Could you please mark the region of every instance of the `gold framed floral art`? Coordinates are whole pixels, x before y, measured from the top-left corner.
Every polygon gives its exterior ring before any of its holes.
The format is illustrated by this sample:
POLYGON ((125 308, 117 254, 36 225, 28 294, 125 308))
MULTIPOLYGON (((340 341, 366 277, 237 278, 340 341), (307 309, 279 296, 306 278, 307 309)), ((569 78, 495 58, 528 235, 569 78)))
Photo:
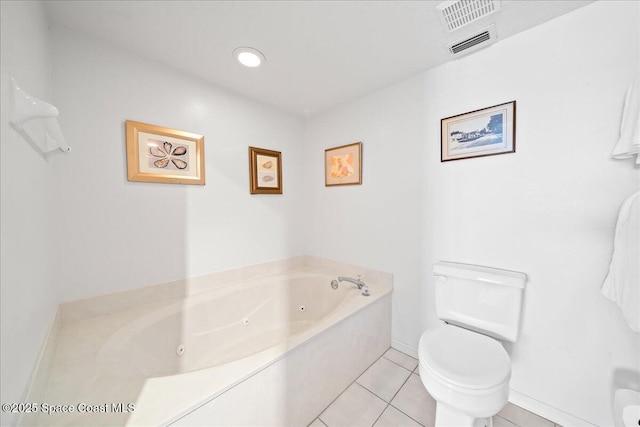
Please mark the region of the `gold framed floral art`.
POLYGON ((325 186, 352 185, 362 185, 362 142, 355 143, 327 149, 325 151, 325 186))
POLYGON ((249 147, 250 190, 250 194, 283 194, 282 183, 282 175, 281 152, 277 151, 253 147, 249 147))
POLYGON ((174 129, 132 121, 126 121, 127 173, 128 181, 205 185, 204 150, 204 136, 174 129))

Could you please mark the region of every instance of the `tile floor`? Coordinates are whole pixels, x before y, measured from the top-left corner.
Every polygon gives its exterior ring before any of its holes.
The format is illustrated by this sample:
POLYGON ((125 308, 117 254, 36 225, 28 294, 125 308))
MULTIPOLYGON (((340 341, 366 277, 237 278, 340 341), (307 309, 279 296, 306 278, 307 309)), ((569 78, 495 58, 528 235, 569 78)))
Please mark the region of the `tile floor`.
MULTIPOLYGON (((434 426, 436 404, 423 386, 418 373, 418 360, 394 349, 390 349, 372 365, 322 412, 318 418, 311 423, 309 427, 401 427, 430 427, 434 426)), ((494 427, 559 427, 551 421, 509 403, 504 409, 494 417, 494 427)))

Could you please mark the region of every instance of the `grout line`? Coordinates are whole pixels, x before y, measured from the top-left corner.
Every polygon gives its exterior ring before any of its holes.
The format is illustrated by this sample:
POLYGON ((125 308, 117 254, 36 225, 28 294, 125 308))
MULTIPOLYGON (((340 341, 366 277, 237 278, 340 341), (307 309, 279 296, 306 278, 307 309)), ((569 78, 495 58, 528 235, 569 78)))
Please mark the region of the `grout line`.
POLYGON ((375 425, 382 416, 387 409, 390 405, 388 402, 384 409, 376 419, 371 426, 372 427, 376 426, 375 425))
MULTIPOLYGON (((354 383, 357 383, 357 381, 362 375, 365 372, 379 360, 384 357, 384 354, 390 349, 386 349, 382 354, 382 355, 373 362, 351 383, 333 400, 324 408, 316 418, 320 420, 325 426, 327 425, 320 417, 330 406, 344 394, 347 389, 351 387, 354 383)), ((368 391, 365 387, 358 383, 358 385, 364 388, 368 391)), ((386 402, 383 398, 382 400, 386 402)))
POLYGON ((409 370, 409 374, 403 383, 389 401, 388 403, 389 403, 390 405, 393 400, 398 394, 403 387, 404 387, 411 377, 412 372, 410 371, 409 370))
POLYGON ((387 403, 387 404, 383 410, 373 423, 371 426, 372 427, 376 426, 375 425, 382 416, 387 409, 390 405, 390 403, 387 403))
POLYGON ((390 404, 390 406, 391 406, 398 411, 409 418, 414 421, 420 425, 424 427, 425 425, 421 423, 421 422, 409 415, 404 412, 395 406, 390 404))
POLYGON ((394 394, 389 401, 384 398, 368 388, 362 384, 358 382, 359 378, 363 375, 361 375, 354 381, 359 385, 368 391, 388 404, 392 401, 399 392, 401 388, 405 385, 408 380, 413 372, 402 366, 383 356, 374 362, 374 364, 378 362, 381 358, 384 358, 388 361, 395 364, 409 373, 407 378, 398 389, 394 394))
MULTIPOLYGON (((419 365, 418 365, 414 368, 413 369, 409 369, 402 365, 401 365, 393 360, 388 358, 383 355, 382 357, 383 357, 387 360, 411 372, 414 372, 416 368, 417 369, 419 365)), ((411 357, 410 355, 409 357, 411 357)), ((386 352, 385 353, 386 355, 386 352)))
POLYGON ((373 391, 369 389, 365 386, 356 381, 357 384, 366 390, 373 395, 381 400, 387 404, 391 403, 390 402, 378 395, 373 391))
MULTIPOLYGON (((333 403, 341 397, 344 392, 353 385, 356 384, 366 390, 373 395, 386 403, 386 405, 384 409, 376 419, 371 426, 372 427, 377 423, 389 406, 391 406, 396 410, 415 422, 424 427, 423 424, 391 403, 406 384, 413 374, 420 376, 417 372, 419 368, 419 360, 417 366, 412 370, 411 370, 389 358, 384 355, 390 350, 388 349, 383 352, 383 354, 372 363, 351 383, 332 401, 324 408, 316 418, 318 420, 326 427, 329 427, 320 417, 333 403), (374 392, 358 382, 359 378, 372 366, 382 358, 384 358, 388 361, 400 367, 409 372, 409 376, 407 378, 388 402, 383 398, 374 392)), ((497 414, 493 417, 499 417, 516 427, 522 427, 511 420, 497 414)), ((529 412, 542 418, 548 421, 551 421, 539 415, 515 405, 520 410, 529 412)), ((557 424, 554 424, 555 427, 561 427, 557 424)), ((408 356, 413 358, 413 356, 406 355, 408 356)))
MULTIPOLYGON (((396 405, 391 405, 391 403, 388 405, 392 406, 397 410, 409 418, 413 420, 417 423, 422 426, 424 426, 424 424, 423 424, 419 421, 395 406, 396 405)), ((401 388, 405 385, 414 373, 415 372, 412 372, 407 379, 401 388)), ((395 399, 395 394, 394 397, 395 399)), ((399 391, 398 392, 399 394, 399 391)), ((397 396, 397 393, 396 394, 397 396)), ((386 411, 386 408, 385 409, 386 411)))
POLYGON ((318 416, 310 425, 314 423, 315 421, 316 420, 317 420, 323 425, 326 427, 328 427, 326 423, 324 423, 318 416))
MULTIPOLYGON (((388 402, 387 401, 383 399, 383 401, 387 402, 387 404, 384 409, 376 419, 372 425, 372 427, 373 427, 388 408, 389 406, 393 406, 390 404, 400 391, 405 385, 411 377, 412 372, 410 371, 409 375, 388 402)), ((395 406, 393 407, 398 410, 395 406)), ((401 410, 400 412, 404 414, 401 410)))
POLYGON ((520 427, 519 424, 517 424, 511 420, 508 419, 502 416, 496 414, 491 418, 496 417, 501 418, 507 422, 515 427, 520 427))

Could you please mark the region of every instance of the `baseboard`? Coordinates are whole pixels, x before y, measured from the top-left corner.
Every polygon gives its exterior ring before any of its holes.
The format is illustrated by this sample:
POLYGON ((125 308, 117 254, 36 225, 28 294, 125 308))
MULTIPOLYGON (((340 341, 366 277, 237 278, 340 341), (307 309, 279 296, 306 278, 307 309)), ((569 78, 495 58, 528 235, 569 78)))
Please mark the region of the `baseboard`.
MULTIPOLYGON (((52 317, 46 334, 35 364, 22 402, 38 403, 42 402, 43 395, 48 381, 49 375, 54 358, 60 323, 59 310, 57 306, 52 317)), ((35 425, 38 413, 32 412, 33 413, 22 412, 18 418, 16 425, 20 426, 35 425)))
POLYGON ((403 343, 396 340, 392 340, 391 347, 403 353, 413 357, 417 359, 418 357, 418 349, 407 345, 403 343))
POLYGON ((513 389, 510 389, 509 402, 524 409, 534 413, 562 426, 581 427, 597 427, 597 426, 580 418, 565 412, 517 391, 513 389))

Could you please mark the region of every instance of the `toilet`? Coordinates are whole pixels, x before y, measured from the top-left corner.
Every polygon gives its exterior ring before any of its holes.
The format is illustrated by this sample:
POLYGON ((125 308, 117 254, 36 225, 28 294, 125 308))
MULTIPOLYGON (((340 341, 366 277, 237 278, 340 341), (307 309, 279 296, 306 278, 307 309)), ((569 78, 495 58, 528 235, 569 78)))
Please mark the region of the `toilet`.
POLYGON ((429 394, 437 401, 435 427, 492 427, 492 415, 499 412, 508 401, 511 364, 509 356, 502 345, 502 341, 515 342, 518 338, 523 296, 526 280, 524 273, 472 265, 441 261, 434 265, 435 292, 437 317, 444 322, 422 334, 419 344, 419 371, 421 379, 429 394))

